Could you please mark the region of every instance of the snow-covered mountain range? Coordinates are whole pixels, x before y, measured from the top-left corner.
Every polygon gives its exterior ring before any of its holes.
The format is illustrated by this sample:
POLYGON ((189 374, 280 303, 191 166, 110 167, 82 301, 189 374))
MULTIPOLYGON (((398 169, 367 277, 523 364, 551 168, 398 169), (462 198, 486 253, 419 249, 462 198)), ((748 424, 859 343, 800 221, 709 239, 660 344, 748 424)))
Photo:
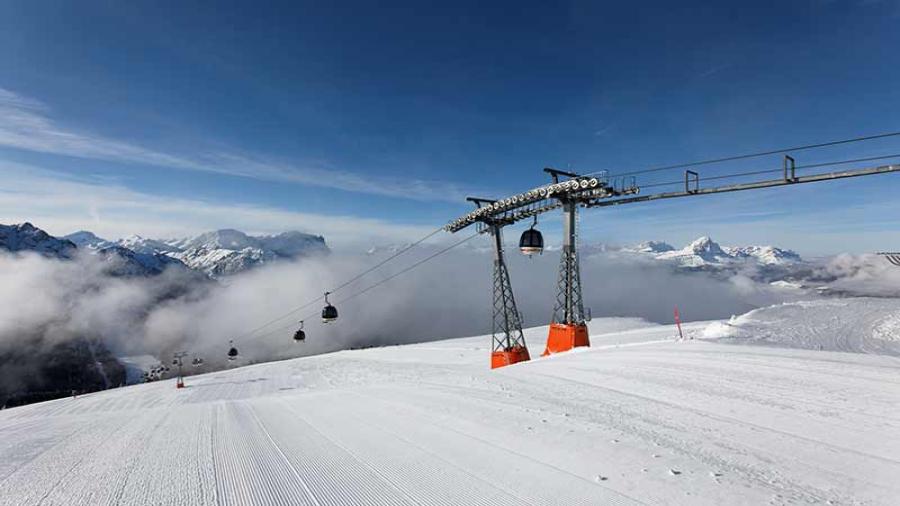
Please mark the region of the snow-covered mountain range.
POLYGON ((624 251, 651 255, 657 259, 673 261, 684 267, 731 266, 737 263, 753 262, 765 266, 784 266, 802 262, 802 258, 796 253, 792 251, 771 246, 757 246, 723 247, 708 237, 704 236, 697 239, 679 250, 664 242, 654 241, 649 241, 635 246, 623 248, 624 251))
POLYGON ((647 241, 627 249, 635 252, 657 254, 669 252, 675 250, 675 248, 667 243, 662 241, 647 241))
POLYGON ((200 272, 212 278, 222 278, 274 261, 324 254, 330 252, 323 237, 294 231, 273 235, 251 236, 237 230, 227 229, 209 232, 193 237, 163 240, 144 238, 135 234, 112 242, 88 231, 79 231, 61 238, 55 237, 29 223, 15 225, 0 225, 0 248, 11 252, 32 251, 56 258, 71 259, 79 249, 97 255, 110 265, 110 272, 116 275, 133 276, 148 276, 158 274, 169 268, 189 269, 200 272))
POLYGON ((36 252, 46 256, 60 258, 71 258, 77 249, 77 245, 68 240, 54 237, 27 222, 22 224, 10 225, 0 225, 0 248, 11 252, 30 251, 36 252))
POLYGON ((103 239, 88 231, 80 231, 63 237, 64 239, 74 244, 80 249, 95 254, 109 264, 109 271, 117 275, 126 276, 150 276, 160 274, 168 268, 188 269, 188 266, 176 258, 168 255, 161 251, 148 248, 133 248, 128 238, 115 242, 103 239))
POLYGON ((323 237, 292 231, 274 235, 250 236, 237 230, 224 229, 202 234, 196 237, 161 241, 132 239, 133 247, 153 249, 164 253, 180 260, 193 269, 201 271, 214 278, 218 278, 238 273, 257 266, 282 259, 291 259, 330 253, 323 237))
POLYGON ((765 265, 781 265, 803 261, 799 254, 791 250, 786 250, 771 246, 748 246, 746 247, 738 247, 726 248, 727 253, 734 258, 752 258, 765 265))
POLYGON ((276 235, 251 236, 237 230, 225 229, 204 233, 194 237, 161 240, 132 235, 114 242, 103 239, 87 231, 76 232, 65 237, 80 246, 102 250, 111 246, 128 249, 138 256, 148 255, 157 260, 167 259, 183 264, 212 278, 223 278, 274 261, 328 253, 328 248, 323 237, 292 231, 276 235))
MULTIPOLYGON (((77 248, 100 254, 125 275, 149 275, 158 274, 170 266, 186 267, 217 279, 226 277, 265 264, 284 259, 291 259, 330 253, 323 237, 294 231, 273 235, 252 236, 233 229, 224 229, 205 233, 192 237, 172 239, 152 239, 133 235, 114 241, 107 240, 87 231, 79 231, 61 238, 54 237, 28 223, 10 226, 0 225, 0 247, 11 251, 32 250, 48 255, 69 259, 77 248)), ((746 246, 724 247, 704 235, 679 250, 663 241, 649 241, 621 248, 598 243, 582 245, 580 250, 583 256, 613 252, 636 254, 674 263, 679 268, 720 270, 756 266, 766 269, 776 268, 781 271, 806 264, 796 252, 772 246, 746 246)), ((365 253, 371 255, 397 251, 401 245, 374 247, 365 253)))

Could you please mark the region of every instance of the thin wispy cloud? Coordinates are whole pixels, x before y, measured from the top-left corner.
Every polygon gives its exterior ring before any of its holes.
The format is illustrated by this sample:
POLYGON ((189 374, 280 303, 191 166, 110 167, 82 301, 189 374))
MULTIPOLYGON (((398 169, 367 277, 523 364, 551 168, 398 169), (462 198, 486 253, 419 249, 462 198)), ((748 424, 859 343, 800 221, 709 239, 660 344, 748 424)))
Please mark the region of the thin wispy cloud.
POLYGON ((468 191, 451 182, 379 177, 358 174, 329 167, 300 167, 291 163, 245 153, 219 150, 188 154, 165 152, 65 126, 52 117, 49 107, 37 100, 0 87, 0 146, 40 153, 135 164, 143 164, 174 169, 213 173, 266 181, 281 182, 336 189, 353 192, 417 200, 463 201, 468 191))
POLYGON ((48 117, 49 109, 41 102, 0 88, 0 145, 17 149, 76 157, 129 162, 189 169, 203 169, 189 160, 146 149, 138 146, 102 137, 79 133, 58 125, 48 117))
POLYGON ((165 197, 135 191, 115 183, 88 181, 26 165, 0 161, 0 214, 5 222, 30 222, 55 234, 64 234, 86 228, 109 240, 134 234, 152 237, 179 237, 219 228, 236 228, 252 233, 275 233, 290 229, 325 235, 329 243, 344 246, 368 245, 389 242, 405 242, 419 238, 433 229, 429 226, 407 225, 371 218, 296 212, 259 205, 210 202, 199 200, 165 197))
POLYGON ((701 79, 704 78, 709 77, 731 67, 733 65, 729 63, 711 67, 704 71, 698 74, 697 77, 701 79))
POLYGON ((603 136, 609 132, 610 132, 614 125, 612 124, 602 126, 594 131, 594 136, 600 137, 603 136))

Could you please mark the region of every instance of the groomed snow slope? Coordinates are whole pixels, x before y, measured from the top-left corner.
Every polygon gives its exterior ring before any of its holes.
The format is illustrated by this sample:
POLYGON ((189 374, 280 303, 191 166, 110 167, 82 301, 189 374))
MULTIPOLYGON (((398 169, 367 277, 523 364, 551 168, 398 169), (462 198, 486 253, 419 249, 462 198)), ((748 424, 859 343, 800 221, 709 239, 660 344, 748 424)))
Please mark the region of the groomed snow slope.
POLYGON ((726 342, 836 351, 842 351, 900 356, 900 300, 889 298, 847 298, 792 302, 754 310, 726 322, 711 324, 704 332, 704 337, 721 339, 726 342))
MULTIPOLYGON (((894 504, 900 493, 900 358, 871 355, 737 345, 703 341, 672 342, 674 329, 633 320, 607 319, 591 322, 593 347, 494 371, 487 370, 489 339, 482 337, 339 353, 253 366, 188 378, 188 389, 176 390, 170 380, 0 411, 0 505, 288 504, 327 505, 395 504, 570 505, 629 504, 894 504)), ((539 355, 546 328, 527 332, 533 357, 539 355)), ((688 334, 699 336, 710 322, 685 325, 688 334)))

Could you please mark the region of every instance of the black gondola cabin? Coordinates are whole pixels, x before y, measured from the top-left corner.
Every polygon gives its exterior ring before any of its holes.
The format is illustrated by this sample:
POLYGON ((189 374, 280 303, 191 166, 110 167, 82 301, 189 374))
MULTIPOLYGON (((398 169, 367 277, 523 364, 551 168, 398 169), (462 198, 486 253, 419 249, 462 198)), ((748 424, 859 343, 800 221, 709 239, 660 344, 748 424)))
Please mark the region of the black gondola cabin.
POLYGON ((543 250, 544 244, 543 238, 541 232, 533 228, 531 228, 524 231, 521 236, 519 243, 519 247, 521 252, 526 255, 541 254, 543 250))

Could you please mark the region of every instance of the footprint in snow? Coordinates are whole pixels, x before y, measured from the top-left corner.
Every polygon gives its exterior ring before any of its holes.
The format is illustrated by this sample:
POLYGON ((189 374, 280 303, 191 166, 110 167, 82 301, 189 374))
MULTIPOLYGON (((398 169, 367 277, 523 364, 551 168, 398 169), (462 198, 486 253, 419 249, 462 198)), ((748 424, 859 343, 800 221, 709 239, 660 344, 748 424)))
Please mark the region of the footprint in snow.
POLYGON ((669 469, 669 471, 668 471, 670 475, 675 476, 682 474, 682 472, 678 470, 674 469, 669 469))
POLYGON ((658 458, 661 456, 658 454, 652 454, 652 457, 654 458, 658 458))
POLYGON ((710 477, 717 478, 723 476, 723 473, 711 471, 710 470, 709 475, 710 477))
POLYGON ((601 481, 605 481, 609 478, 608 477, 600 475, 595 476, 595 480, 599 482, 601 481))

